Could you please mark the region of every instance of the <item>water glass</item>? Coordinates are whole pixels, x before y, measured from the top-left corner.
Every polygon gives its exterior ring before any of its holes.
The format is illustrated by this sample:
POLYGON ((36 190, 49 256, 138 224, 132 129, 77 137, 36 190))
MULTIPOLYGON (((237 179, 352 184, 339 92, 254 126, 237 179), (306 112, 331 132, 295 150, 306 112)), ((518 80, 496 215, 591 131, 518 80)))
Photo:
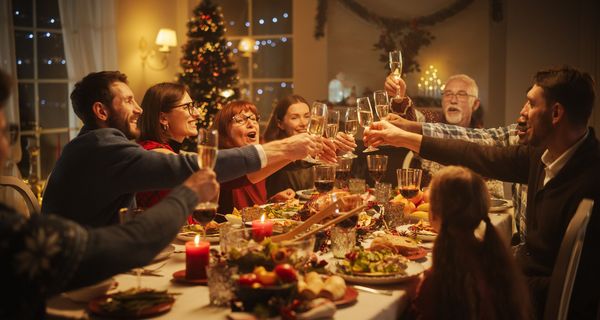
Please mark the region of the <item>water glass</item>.
POLYGON ((349 192, 353 194, 363 194, 366 190, 366 183, 364 179, 358 179, 354 178, 356 179, 349 179, 349 192))
POLYGON ((234 277, 237 273, 237 266, 229 266, 225 263, 216 263, 218 264, 213 264, 206 267, 207 279, 207 283, 209 294, 210 305, 222 307, 226 307, 229 306, 230 302, 235 296, 234 292, 235 288, 235 282, 234 277))
POLYGON ((391 183, 376 183, 375 188, 375 197, 377 202, 381 204, 387 203, 390 197, 391 191, 392 188, 391 183))
POLYGON ((384 213, 383 217, 385 222, 387 226, 390 230, 394 230, 400 225, 404 224, 404 203, 386 203, 384 206, 384 213))
POLYGON ((243 225, 235 223, 229 222, 225 222, 219 225, 219 241, 220 249, 223 256, 227 255, 230 249, 230 243, 235 242, 237 239, 232 239, 236 235, 235 230, 241 230, 243 227, 243 225))
POLYGON ((346 254, 350 252, 354 249, 356 242, 356 228, 346 228, 338 226, 334 226, 331 230, 331 248, 334 258, 345 258, 346 254))

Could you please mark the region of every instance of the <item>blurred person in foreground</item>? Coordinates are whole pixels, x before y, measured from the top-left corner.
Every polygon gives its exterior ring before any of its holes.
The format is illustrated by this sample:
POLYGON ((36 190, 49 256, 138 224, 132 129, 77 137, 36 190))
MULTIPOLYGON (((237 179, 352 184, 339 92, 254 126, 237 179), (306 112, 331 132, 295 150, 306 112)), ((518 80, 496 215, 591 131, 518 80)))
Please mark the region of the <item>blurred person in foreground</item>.
MULTIPOLYGON (((528 184, 526 217, 527 221, 527 235, 524 243, 516 252, 517 261, 526 277, 536 315, 541 318, 544 310, 550 278, 567 227, 582 199, 589 198, 600 204, 600 147, 593 128, 586 127, 593 108, 595 97, 594 82, 589 74, 568 66, 563 66, 539 71, 534 75, 532 88, 527 92, 527 101, 521 112, 527 123, 526 133, 529 145, 504 147, 482 146, 463 141, 431 138, 405 131, 385 121, 375 123, 365 132, 365 142, 376 145, 387 144, 399 147, 405 147, 420 153, 423 157, 446 164, 464 165, 484 175, 501 180, 528 184)), ((569 308, 569 319, 593 319, 597 314, 600 295, 597 285, 600 281, 600 261, 596 253, 600 243, 600 205, 595 205, 588 225, 569 308)))
MULTIPOLYGON (((201 170, 187 178, 181 186, 174 188, 170 195, 153 208, 126 224, 94 229, 88 229, 72 221, 53 215, 32 214, 29 219, 0 202, 0 282, 3 290, 0 300, 0 319, 41 319, 45 317, 45 299, 55 294, 92 284, 108 278, 113 275, 148 264, 165 246, 173 240, 186 218, 198 202, 210 200, 218 193, 218 187, 213 170, 201 170)), ((0 146, 0 160, 5 160, 10 149, 7 134, 7 124, 3 110, 5 101, 9 94, 11 80, 0 70, 0 146)))
POLYGON ((523 277, 516 265, 511 254, 495 228, 491 223, 488 214, 490 203, 490 197, 484 181, 479 175, 466 168, 454 166, 446 166, 434 176, 430 186, 430 220, 432 227, 438 233, 433 250, 433 267, 427 271, 411 310, 415 319, 530 319, 530 305, 523 277))

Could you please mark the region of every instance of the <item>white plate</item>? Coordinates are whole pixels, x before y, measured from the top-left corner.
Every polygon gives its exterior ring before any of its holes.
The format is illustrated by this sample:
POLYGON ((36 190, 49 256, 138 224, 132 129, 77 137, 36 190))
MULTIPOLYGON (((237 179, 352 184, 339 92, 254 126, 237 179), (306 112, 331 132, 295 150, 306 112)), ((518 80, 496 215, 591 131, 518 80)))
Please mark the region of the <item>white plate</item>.
POLYGON ((380 276, 350 275, 335 272, 339 276, 345 280, 352 283, 361 284, 387 284, 398 283, 406 281, 414 278, 418 276, 425 271, 425 268, 419 263, 412 261, 407 261, 407 269, 405 270, 405 274, 387 275, 380 276))
POLYGON ((170 244, 160 252, 153 260, 154 262, 166 259, 175 251, 175 246, 171 244, 170 244))
POLYGON ((316 189, 312 188, 313 189, 308 189, 300 190, 296 191, 297 196, 298 194, 299 199, 306 200, 310 200, 313 195, 317 194, 316 189))
POLYGON ((503 199, 491 199, 489 212, 500 212, 505 211, 510 208, 512 207, 512 205, 510 201, 503 199))
MULTIPOLYGON (((178 233, 176 238, 180 240, 185 242, 190 241, 194 241, 196 235, 198 234, 202 239, 202 234, 191 231, 189 232, 182 232, 178 233)), ((210 242, 211 243, 218 243, 220 238, 218 234, 211 234, 206 237, 206 240, 210 242)))
MULTIPOLYGON (((437 234, 426 232, 417 232, 416 235, 417 239, 422 240, 420 241, 428 242, 435 241, 437 234)), ((414 225, 410 224, 405 224, 407 225, 402 225, 397 227, 396 229, 399 233, 403 234, 406 233, 410 234, 414 233, 408 228, 414 225)))

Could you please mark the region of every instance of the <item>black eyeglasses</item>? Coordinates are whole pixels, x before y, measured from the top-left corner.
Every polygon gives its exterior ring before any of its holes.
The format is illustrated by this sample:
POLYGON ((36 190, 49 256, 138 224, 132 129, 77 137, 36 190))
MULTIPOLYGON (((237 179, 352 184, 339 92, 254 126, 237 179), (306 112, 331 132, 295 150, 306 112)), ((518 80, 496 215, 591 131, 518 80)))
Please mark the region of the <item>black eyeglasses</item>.
POLYGON ((195 112, 198 112, 199 107, 200 109, 200 105, 199 103, 195 101, 193 101, 183 104, 174 106, 173 109, 181 107, 187 110, 190 115, 193 116, 195 112))
POLYGON ((14 123, 10 123, 5 127, 1 129, 0 130, 1 134, 3 134, 8 140, 10 145, 14 145, 16 143, 19 133, 19 125, 14 123))
POLYGON ((257 123, 260 121, 260 116, 254 115, 255 114, 249 115, 240 114, 233 116, 232 119, 237 125, 243 125, 247 124, 249 120, 254 122, 257 123))

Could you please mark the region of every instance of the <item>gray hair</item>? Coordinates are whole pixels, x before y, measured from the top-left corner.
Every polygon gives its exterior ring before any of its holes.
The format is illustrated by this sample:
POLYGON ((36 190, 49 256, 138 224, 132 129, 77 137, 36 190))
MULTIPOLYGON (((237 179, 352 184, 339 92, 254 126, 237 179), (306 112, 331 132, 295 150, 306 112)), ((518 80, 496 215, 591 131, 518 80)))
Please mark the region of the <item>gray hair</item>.
POLYGON ((478 86, 475 80, 467 75, 465 74, 457 74, 451 76, 446 80, 446 84, 451 81, 454 80, 461 80, 467 83, 472 92, 468 93, 476 96, 474 97, 478 97, 478 86))

